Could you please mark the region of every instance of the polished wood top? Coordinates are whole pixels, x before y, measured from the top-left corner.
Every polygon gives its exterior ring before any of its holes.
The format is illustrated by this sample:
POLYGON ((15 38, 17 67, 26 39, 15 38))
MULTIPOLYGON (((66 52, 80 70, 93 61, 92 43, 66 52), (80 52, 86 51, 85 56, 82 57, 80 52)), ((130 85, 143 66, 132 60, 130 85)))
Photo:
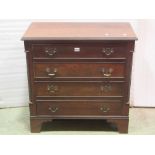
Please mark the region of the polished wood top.
POLYGON ((101 22, 95 23, 91 22, 73 22, 33 22, 29 27, 22 38, 22 40, 137 40, 137 38, 130 24, 128 23, 117 23, 101 22))

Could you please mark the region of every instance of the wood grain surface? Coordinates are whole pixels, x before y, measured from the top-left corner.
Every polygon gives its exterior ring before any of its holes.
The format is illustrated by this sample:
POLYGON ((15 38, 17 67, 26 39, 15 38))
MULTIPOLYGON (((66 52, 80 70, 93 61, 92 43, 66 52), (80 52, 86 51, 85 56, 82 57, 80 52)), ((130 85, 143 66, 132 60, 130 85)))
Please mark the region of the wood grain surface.
POLYGON ((29 27, 22 38, 22 40, 70 40, 137 40, 137 38, 129 23, 111 23, 107 22, 101 23, 103 22, 98 23, 88 22, 78 22, 80 23, 73 22, 75 23, 69 22, 33 22, 29 27))

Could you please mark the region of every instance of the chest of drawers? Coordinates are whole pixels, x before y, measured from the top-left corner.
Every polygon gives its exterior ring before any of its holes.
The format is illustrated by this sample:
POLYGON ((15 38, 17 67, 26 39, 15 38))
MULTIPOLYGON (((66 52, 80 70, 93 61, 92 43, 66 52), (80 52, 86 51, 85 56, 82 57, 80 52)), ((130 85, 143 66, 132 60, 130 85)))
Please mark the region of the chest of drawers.
POLYGON ((42 23, 32 23, 24 35, 22 39, 24 42, 27 61, 28 82, 29 84, 30 114, 31 132, 40 132, 42 123, 56 119, 102 119, 106 120, 110 123, 115 123, 120 133, 128 133, 129 109, 129 100, 132 63, 132 57, 134 49, 135 40, 137 39, 129 23, 50 23, 44 22, 42 23))

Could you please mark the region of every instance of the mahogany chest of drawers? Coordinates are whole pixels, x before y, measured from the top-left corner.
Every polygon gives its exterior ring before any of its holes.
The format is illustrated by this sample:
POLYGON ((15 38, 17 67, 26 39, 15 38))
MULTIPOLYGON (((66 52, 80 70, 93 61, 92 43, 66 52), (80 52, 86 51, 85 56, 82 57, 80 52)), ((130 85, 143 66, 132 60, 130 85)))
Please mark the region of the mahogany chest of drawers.
POLYGON ((32 23, 24 35, 22 39, 24 42, 27 61, 28 82, 29 84, 30 114, 31 132, 40 132, 41 127, 43 122, 51 121, 54 119, 102 119, 106 120, 110 123, 115 123, 120 133, 128 133, 129 109, 129 100, 132 63, 132 57, 134 49, 135 40, 137 39, 129 23, 65 23, 45 22, 41 23, 35 22, 37 23, 32 23))

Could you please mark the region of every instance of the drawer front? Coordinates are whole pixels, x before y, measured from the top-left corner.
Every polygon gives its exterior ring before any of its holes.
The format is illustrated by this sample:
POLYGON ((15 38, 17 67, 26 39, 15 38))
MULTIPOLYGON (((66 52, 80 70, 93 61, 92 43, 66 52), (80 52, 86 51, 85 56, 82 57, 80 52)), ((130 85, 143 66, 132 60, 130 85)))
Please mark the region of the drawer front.
POLYGON ((66 82, 62 81, 64 82, 35 82, 35 92, 37 97, 60 96, 123 96, 123 95, 124 89, 123 91, 124 86, 124 82, 91 82, 93 81, 87 82, 79 82, 81 81, 75 82, 66 82))
POLYGON ((111 78, 124 78, 125 76, 125 63, 35 63, 34 66, 34 77, 37 78, 45 78, 54 79, 58 78, 77 77, 82 77, 91 78, 95 77, 106 78, 110 77, 111 78))
POLYGON ((42 101, 37 103, 37 114, 40 115, 102 115, 117 115, 121 114, 122 105, 120 102, 110 101, 104 102, 106 101, 61 101, 42 101))
POLYGON ((111 57, 118 58, 125 58, 126 56, 126 50, 127 52, 126 43, 114 44, 92 44, 91 43, 87 45, 83 44, 34 44, 32 45, 33 57, 36 58, 102 58, 106 57, 107 58, 111 57))

